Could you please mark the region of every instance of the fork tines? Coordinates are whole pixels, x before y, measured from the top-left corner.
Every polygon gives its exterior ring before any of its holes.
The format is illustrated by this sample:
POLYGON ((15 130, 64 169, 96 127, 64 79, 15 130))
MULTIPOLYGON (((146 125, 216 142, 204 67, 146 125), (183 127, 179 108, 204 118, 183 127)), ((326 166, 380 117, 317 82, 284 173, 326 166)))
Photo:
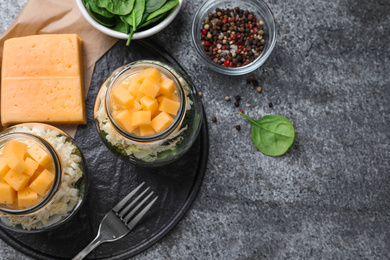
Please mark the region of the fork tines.
POLYGON ((148 204, 141 210, 141 207, 150 199, 153 194, 153 191, 148 194, 145 198, 142 197, 148 192, 149 188, 147 188, 139 194, 136 198, 132 200, 132 199, 144 184, 145 183, 141 183, 140 185, 131 192, 123 199, 112 209, 120 218, 127 226, 130 229, 132 229, 146 213, 151 207, 158 197, 157 196, 148 204), (137 202, 143 199, 141 202, 137 202), (139 213, 136 215, 134 214, 139 213))

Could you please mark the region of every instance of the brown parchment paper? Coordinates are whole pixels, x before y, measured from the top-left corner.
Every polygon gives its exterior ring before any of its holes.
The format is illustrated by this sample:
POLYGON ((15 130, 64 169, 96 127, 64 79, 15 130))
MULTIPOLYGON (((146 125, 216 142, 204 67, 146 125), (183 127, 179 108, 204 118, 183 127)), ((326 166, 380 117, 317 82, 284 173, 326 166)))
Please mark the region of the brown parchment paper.
MULTIPOLYGON (((90 25, 81 14, 74 0, 28 0, 28 1, 16 19, 4 33, 0 37, 0 62, 2 58, 4 41, 10 38, 32 35, 43 34, 62 34, 73 33, 78 34, 83 41, 83 59, 84 77, 85 97, 87 93, 90 85, 92 75, 96 61, 116 43, 117 39, 113 38, 102 33, 90 25)), ((77 125, 55 125, 73 137, 77 129, 77 125)))

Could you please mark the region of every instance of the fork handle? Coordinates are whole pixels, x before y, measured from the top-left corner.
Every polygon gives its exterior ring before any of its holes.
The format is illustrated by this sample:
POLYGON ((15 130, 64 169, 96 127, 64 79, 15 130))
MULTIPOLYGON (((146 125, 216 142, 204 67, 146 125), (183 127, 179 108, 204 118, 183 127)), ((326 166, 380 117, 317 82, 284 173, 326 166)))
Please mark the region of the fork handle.
POLYGON ((100 233, 96 238, 74 257, 72 260, 80 260, 84 258, 86 256, 94 249, 102 243, 106 241, 101 240, 100 233))

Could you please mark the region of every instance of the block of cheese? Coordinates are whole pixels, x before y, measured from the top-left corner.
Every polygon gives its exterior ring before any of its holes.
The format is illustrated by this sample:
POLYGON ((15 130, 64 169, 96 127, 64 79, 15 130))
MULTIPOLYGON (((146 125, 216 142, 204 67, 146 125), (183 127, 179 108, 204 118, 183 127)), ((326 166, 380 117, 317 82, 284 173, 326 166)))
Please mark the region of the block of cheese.
POLYGON ((20 159, 24 160, 25 153, 27 149, 27 144, 20 142, 12 140, 8 142, 7 142, 4 147, 3 152, 4 157, 6 157, 12 153, 19 157, 20 159))
POLYGON ((10 169, 4 178, 5 182, 9 184, 14 190, 18 191, 24 188, 28 182, 30 178, 30 176, 26 175, 27 174, 17 172, 12 169, 10 169))
POLYGON ((45 167, 49 167, 53 162, 53 161, 49 153, 44 150, 40 145, 36 144, 33 144, 27 151, 28 155, 38 163, 43 166, 45 167))
POLYGON ((18 204, 19 208, 28 208, 38 203, 38 194, 34 191, 28 187, 24 188, 24 189, 17 192, 17 196, 18 204))
POLYGON ((10 39, 5 41, 3 51, 1 86, 1 121, 4 126, 17 123, 32 122, 82 124, 86 123, 82 66, 82 40, 75 34, 53 34, 51 35, 37 35, 10 39))
POLYGON ((2 181, 4 177, 8 172, 10 168, 9 167, 6 163, 6 158, 2 157, 0 159, 0 182, 2 181))

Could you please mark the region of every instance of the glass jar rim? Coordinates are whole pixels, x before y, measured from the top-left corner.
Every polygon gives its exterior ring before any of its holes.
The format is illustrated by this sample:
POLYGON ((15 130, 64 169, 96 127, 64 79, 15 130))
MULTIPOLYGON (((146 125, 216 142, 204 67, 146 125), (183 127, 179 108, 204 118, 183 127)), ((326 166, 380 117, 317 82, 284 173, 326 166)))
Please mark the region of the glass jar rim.
POLYGON ((0 141, 5 139, 10 141, 17 139, 31 139, 35 142, 43 146, 49 153, 54 163, 54 167, 55 171, 53 183, 49 191, 45 197, 39 202, 33 206, 25 209, 12 209, 0 207, 0 212, 4 213, 4 214, 17 216, 20 215, 27 215, 35 213, 42 209, 46 206, 53 200, 59 189, 61 185, 62 181, 62 162, 59 155, 55 149, 50 143, 40 136, 32 133, 20 132, 9 132, 11 133, 6 133, 0 136, 0 141))
MULTIPOLYGON (((173 68, 167 68, 167 66, 161 62, 148 60, 139 60, 124 65, 115 70, 111 75, 106 83, 107 91, 104 98, 104 108, 108 118, 114 127, 117 132, 128 139, 135 142, 142 143, 149 143, 159 141, 168 137, 177 129, 179 129, 183 121, 186 112, 187 102, 185 89, 184 89, 176 75, 170 71, 173 68), (180 98, 180 106, 177 114, 172 124, 168 128, 161 132, 151 136, 141 136, 133 135, 129 133, 124 130, 118 125, 114 119, 110 108, 111 98, 111 91, 124 79, 120 77, 128 71, 135 68, 145 69, 151 67, 155 67, 166 76, 168 73, 170 79, 174 81, 176 88, 179 92, 180 98)), ((132 75, 127 75, 126 78, 130 76, 132 75)))

